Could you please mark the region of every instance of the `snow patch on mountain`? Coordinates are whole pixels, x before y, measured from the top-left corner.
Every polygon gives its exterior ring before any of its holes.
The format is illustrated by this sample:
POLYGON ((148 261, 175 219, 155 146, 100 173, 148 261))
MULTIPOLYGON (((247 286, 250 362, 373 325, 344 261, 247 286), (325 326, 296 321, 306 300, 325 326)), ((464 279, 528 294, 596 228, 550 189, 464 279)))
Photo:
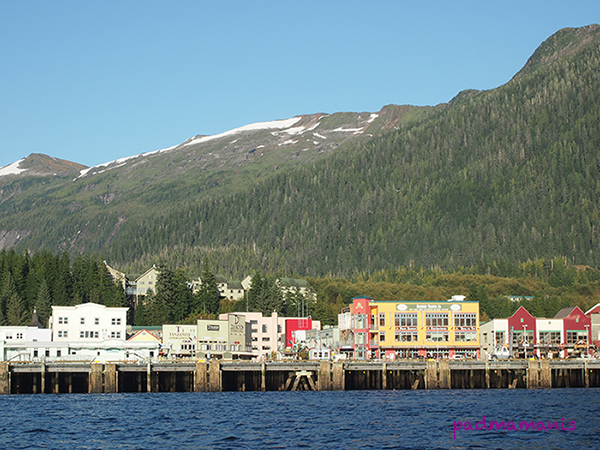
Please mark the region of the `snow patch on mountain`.
POLYGON ((97 173, 101 173, 107 170, 122 166, 128 161, 143 156, 147 156, 169 151, 179 147, 179 145, 175 146, 150 152, 143 153, 132 156, 122 158, 112 161, 87 168, 80 171, 80 175, 75 179, 83 177, 91 171, 93 171, 97 173), (97 171, 94 169, 99 169, 101 168, 106 168, 101 171, 97 171))
POLYGON ((19 168, 20 163, 24 161, 24 159, 21 159, 11 164, 4 167, 0 168, 0 176, 14 175, 19 174, 27 170, 28 169, 23 169, 19 168))
POLYGON ((220 134, 195 138, 186 143, 185 146, 193 145, 228 136, 247 131, 252 131, 272 129, 284 129, 289 128, 301 120, 301 117, 293 117, 295 118, 267 122, 263 122, 246 125, 220 134))

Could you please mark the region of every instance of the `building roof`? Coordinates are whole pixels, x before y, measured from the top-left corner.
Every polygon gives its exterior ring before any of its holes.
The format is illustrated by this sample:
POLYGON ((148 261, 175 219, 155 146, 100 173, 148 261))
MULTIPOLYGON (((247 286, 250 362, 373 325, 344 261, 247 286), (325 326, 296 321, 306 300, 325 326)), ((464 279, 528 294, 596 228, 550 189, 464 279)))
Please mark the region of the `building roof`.
POLYGON ((557 319, 568 317, 577 307, 575 306, 573 307, 566 307, 561 309, 555 316, 555 318, 559 318, 557 319))
POLYGON ((279 278, 279 282, 282 287, 289 287, 308 288, 309 286, 308 281, 304 279, 283 278, 279 278))
POLYGON ((585 315, 595 314, 600 313, 600 303, 597 303, 596 305, 591 308, 586 312, 585 311, 585 315))
POLYGON ((228 286, 229 289, 237 289, 242 290, 244 289, 240 281, 230 281, 227 286, 228 286))
POLYGON ((28 326, 29 327, 40 328, 44 328, 43 324, 40 322, 36 311, 35 308, 32 315, 32 318, 28 326))

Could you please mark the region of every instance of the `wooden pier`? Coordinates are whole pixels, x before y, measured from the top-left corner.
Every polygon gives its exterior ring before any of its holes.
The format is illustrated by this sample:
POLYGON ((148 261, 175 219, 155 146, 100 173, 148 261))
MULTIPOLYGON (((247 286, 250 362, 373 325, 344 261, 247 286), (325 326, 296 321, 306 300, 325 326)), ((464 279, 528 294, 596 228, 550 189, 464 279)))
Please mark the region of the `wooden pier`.
POLYGON ((381 390, 404 389, 460 389, 600 387, 600 360, 513 360, 505 361, 399 360, 391 362, 379 361, 341 361, 333 363, 329 361, 237 362, 215 360, 210 362, 189 360, 139 363, 40 362, 34 363, 6 362, 0 363, 0 394, 43 393, 51 394, 68 393, 167 392, 273 391, 298 390, 381 390))

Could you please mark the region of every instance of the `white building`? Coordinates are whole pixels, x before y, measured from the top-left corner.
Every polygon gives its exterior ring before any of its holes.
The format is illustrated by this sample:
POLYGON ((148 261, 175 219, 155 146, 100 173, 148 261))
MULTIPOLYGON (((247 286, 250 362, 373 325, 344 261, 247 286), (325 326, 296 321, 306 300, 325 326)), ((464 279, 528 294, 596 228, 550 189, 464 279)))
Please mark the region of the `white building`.
POLYGON ((72 343, 77 342, 90 343, 113 339, 126 341, 126 329, 127 307, 107 307, 103 305, 92 303, 85 303, 74 306, 52 306, 52 314, 50 321, 52 332, 52 341, 57 342, 67 342, 72 343))
POLYGON ((167 324, 163 326, 163 337, 162 354, 171 358, 180 357, 195 357, 198 349, 198 325, 177 325, 167 324))

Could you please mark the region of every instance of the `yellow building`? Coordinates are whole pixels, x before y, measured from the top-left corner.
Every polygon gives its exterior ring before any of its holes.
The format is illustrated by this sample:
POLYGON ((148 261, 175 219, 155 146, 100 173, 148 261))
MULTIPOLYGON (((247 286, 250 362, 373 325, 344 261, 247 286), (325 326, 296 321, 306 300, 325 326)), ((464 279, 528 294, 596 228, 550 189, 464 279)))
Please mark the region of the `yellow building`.
POLYGON ((479 302, 464 301, 463 296, 455 296, 449 301, 376 301, 367 297, 355 297, 352 303, 342 314, 339 321, 340 331, 344 336, 345 347, 342 351, 352 351, 354 357, 359 359, 434 358, 477 358, 479 354, 479 302))

